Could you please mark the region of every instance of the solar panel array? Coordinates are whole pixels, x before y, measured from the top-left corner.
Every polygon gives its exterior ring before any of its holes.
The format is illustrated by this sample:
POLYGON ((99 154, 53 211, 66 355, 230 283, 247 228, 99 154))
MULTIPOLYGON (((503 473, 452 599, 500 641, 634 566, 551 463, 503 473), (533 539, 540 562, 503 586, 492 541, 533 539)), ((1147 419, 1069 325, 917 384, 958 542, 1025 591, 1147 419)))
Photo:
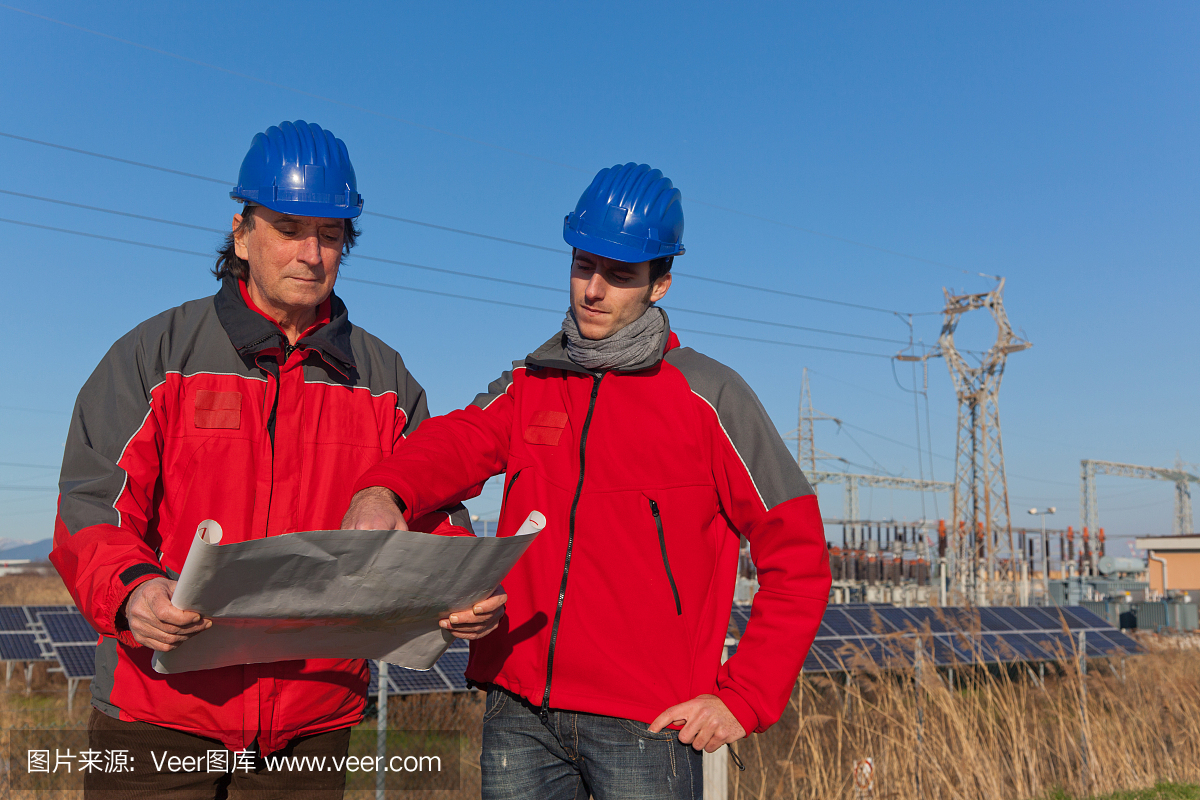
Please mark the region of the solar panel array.
MULTIPOLYGON (((913 665, 919 647, 926 662, 941 666, 1022 661, 1051 661, 1076 654, 1079 632, 1084 630, 1088 657, 1123 656, 1141 651, 1137 642, 1083 607, 902 608, 886 605, 830 605, 825 614, 803 669, 807 672, 840 672, 862 667, 886 668, 913 665)), ((731 622, 741 636, 750 617, 750 605, 734 605, 731 622)))
POLYGON ((93 678, 96 643, 99 637, 75 607, 63 605, 32 605, 28 606, 0 606, 0 662, 15 662, 58 661, 65 675, 71 679, 93 678))
MULTIPOLYGON (((425 694, 468 691, 465 671, 469 656, 467 641, 456 639, 430 670, 424 671, 413 670, 389 664, 387 672, 388 678, 388 695, 425 694)), ((370 678, 368 692, 371 697, 378 696, 378 676, 377 661, 369 660, 370 678)))

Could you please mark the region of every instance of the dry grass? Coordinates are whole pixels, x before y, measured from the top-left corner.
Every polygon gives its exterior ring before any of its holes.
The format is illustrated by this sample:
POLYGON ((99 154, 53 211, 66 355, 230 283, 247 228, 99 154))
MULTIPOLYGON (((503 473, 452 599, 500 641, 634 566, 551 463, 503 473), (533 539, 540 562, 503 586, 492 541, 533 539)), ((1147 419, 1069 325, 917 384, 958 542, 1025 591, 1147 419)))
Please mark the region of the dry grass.
MULTIPOLYGON (((769 731, 738 744, 747 772, 731 769, 730 796, 742 800, 774 798, 854 798, 850 769, 859 758, 872 757, 875 765, 874 798, 894 800, 1000 800, 1108 796, 1115 800, 1192 800, 1200 797, 1196 786, 1154 786, 1159 783, 1188 784, 1200 783, 1200 658, 1191 639, 1144 637, 1150 653, 1125 660, 1123 675, 1119 662, 1093 659, 1083 681, 1070 654, 1047 669, 1044 682, 1026 668, 957 668, 952 683, 946 670, 925 669, 919 682, 911 668, 881 672, 861 663, 849 682, 807 675, 799 683, 784 717, 769 731), (1081 714, 1081 687, 1086 684, 1085 714, 1081 714)), ((476 695, 432 695, 390 699, 388 721, 391 729, 463 731, 467 739, 458 792, 421 792, 423 796, 458 798, 479 797, 478 757, 484 697, 476 695)), ((73 714, 67 715, 65 680, 38 664, 28 696, 19 670, 0 696, 0 722, 5 727, 85 728, 89 711, 86 685, 81 688, 73 714)), ((0 577, 0 604, 69 603, 71 598, 55 575, 0 577)), ((347 797, 365 800, 374 792, 347 792, 347 797)), ((363 727, 374 730, 377 720, 368 718, 363 727)))
MULTIPOLYGON (((849 680, 810 676, 803 677, 782 720, 768 732, 741 743, 739 751, 748 768, 744 774, 732 769, 732 798, 853 798, 852 769, 857 760, 872 757, 875 769, 874 797, 901 800, 1021 800, 1051 796, 1087 797, 1153 786, 1159 782, 1194 783, 1200 779, 1200 659, 1191 651, 1146 638, 1151 653, 1120 661, 1094 658, 1084 679, 1071 655, 1047 669, 1044 681, 1026 667, 956 669, 952 681, 946 670, 925 669, 919 681, 912 668, 880 672, 864 667, 849 680)), ((1193 787, 1181 787, 1185 794, 1161 794, 1165 797, 1192 797, 1193 787)))

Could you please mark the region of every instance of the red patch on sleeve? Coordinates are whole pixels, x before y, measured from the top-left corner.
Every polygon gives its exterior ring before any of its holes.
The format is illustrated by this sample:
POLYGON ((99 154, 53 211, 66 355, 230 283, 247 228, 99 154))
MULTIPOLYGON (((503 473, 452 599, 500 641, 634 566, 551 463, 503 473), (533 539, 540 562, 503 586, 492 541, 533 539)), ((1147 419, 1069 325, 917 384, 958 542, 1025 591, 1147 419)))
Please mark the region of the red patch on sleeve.
POLYGON ((201 390, 196 394, 194 422, 196 428, 236 429, 240 428, 240 413, 242 398, 241 392, 224 392, 201 390))

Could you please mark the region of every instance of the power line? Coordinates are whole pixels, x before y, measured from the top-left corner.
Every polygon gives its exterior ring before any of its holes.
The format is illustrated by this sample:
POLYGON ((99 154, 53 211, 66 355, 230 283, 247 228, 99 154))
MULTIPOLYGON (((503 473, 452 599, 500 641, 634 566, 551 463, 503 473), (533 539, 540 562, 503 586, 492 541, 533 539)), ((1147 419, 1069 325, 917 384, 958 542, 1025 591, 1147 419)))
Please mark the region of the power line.
MULTIPOLYGON (((897 316, 916 316, 935 315, 943 312, 906 312, 792 292, 775 288, 724 280, 673 269, 674 276, 770 294, 835 305, 897 316)), ((62 145, 0 131, 0 135, 8 138, 158 171, 197 179, 228 186, 231 182, 223 180, 62 145)), ((382 213, 364 210, 363 215, 395 221, 558 254, 570 254, 570 250, 546 246, 382 213)), ((13 192, 5 193, 69 205, 77 204, 13 192)), ((187 227, 198 227, 202 230, 216 230, 181 223, 158 220, 169 224, 187 227)), ((127 216, 149 219, 153 218, 121 212, 114 212, 127 216)), ((94 208, 89 206, 77 206, 84 208, 94 208)), ((1 3, 0 8, 7 8, 1 3)))
POLYGON ((887 354, 883 354, 803 344, 728 334, 702 330, 673 327, 671 329, 676 331, 745 341, 770 344, 798 348, 878 358, 892 358, 887 354))
MULTIPOLYGON (((555 166, 586 175, 592 173, 580 167, 457 133, 340 100, 261 78, 105 33, 5 4, 0 4, 1 8, 154 53, 275 88, 280 89, 413 127, 555 166)), ((690 197, 691 201, 723 211, 762 221, 779 226, 925 264, 944 268, 964 274, 992 279, 997 277, 984 273, 967 270, 959 267, 803 227, 690 197)))
MULTIPOLYGON (((354 259, 400 266, 426 271, 551 292, 561 294, 564 290, 560 287, 554 287, 458 270, 434 267, 398 260, 360 254, 355 254, 354 259)), ((219 229, 195 225, 154 217, 9 190, 0 189, 0 193, 18 197, 71 207, 218 234, 228 233, 219 229)), ((767 326, 889 343, 907 344, 907 341, 784 323, 671 306, 676 311, 767 326)))
POLYGON ((43 469, 59 469, 61 465, 51 465, 35 464, 11 462, 0 462, 0 466, 43 469))
POLYGON ((0 490, 7 491, 30 491, 53 492, 57 492, 59 491, 57 487, 31 487, 15 485, 0 485, 0 490))
MULTIPOLYGON (((339 280, 402 290, 456 299, 558 314, 566 313, 560 309, 551 309, 485 298, 406 286, 343 276, 339 276, 339 280)), ((160 245, 27 222, 0 217, 0 222, 38 229, 182 254, 210 258, 213 254, 170 247, 160 245)), ((706 331, 675 328, 679 331, 731 339, 764 343, 796 348, 808 349, 879 358, 891 358, 890 355, 772 340, 706 331)))
POLYGON ((149 169, 229 186, 229 182, 213 178, 122 158, 35 139, 0 131, 0 136, 53 148, 149 169))

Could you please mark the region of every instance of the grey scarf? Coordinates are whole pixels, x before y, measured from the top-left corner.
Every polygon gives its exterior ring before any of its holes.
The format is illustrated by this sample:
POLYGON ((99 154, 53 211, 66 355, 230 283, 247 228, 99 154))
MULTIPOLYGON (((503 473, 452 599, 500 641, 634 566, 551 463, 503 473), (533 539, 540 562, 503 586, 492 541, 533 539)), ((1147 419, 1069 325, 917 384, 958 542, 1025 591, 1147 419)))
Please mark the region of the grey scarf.
POLYGON ((662 335, 667 327, 666 313, 652 305, 640 318, 624 327, 608 338, 597 340, 586 339, 581 335, 573 309, 569 309, 562 325, 562 331, 567 335, 567 350, 569 358, 577 364, 591 371, 605 371, 613 369, 627 369, 646 362, 663 347, 662 335))

